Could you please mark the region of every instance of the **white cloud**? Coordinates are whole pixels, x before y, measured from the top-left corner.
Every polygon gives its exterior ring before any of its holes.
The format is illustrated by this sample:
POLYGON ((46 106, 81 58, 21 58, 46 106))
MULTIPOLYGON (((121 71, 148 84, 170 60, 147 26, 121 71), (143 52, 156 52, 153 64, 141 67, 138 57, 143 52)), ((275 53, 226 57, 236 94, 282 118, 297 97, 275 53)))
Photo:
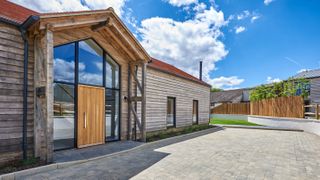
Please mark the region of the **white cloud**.
POLYGON ((142 40, 141 42, 151 56, 167 62, 197 77, 199 70, 199 61, 203 60, 203 79, 208 82, 210 82, 209 72, 215 69, 215 63, 225 57, 228 53, 223 43, 219 39, 222 35, 220 28, 226 24, 223 12, 215 10, 212 6, 210 8, 200 13, 196 13, 195 17, 185 21, 177 21, 169 18, 155 17, 143 20, 141 26, 138 30, 142 40))
POLYGON ((258 15, 254 15, 255 16, 252 16, 250 21, 252 22, 250 23, 253 23, 258 19, 261 17, 258 15))
POLYGON ((198 0, 166 0, 167 2, 174 6, 178 7, 185 6, 198 3, 198 0))
POLYGON ((264 4, 267 5, 268 5, 275 0, 264 0, 264 4))
POLYGON ((267 76, 267 81, 266 79, 267 83, 272 83, 279 82, 282 80, 278 78, 273 78, 269 76, 268 78, 267 76))
POLYGON ((244 19, 250 16, 252 14, 247 10, 244 11, 236 17, 238 18, 236 19, 240 20, 244 19))
POLYGON ((200 3, 196 5, 193 9, 193 10, 197 12, 201 12, 205 10, 207 7, 205 3, 200 3))
POLYGON ((235 33, 238 34, 245 31, 247 29, 245 27, 241 26, 237 27, 235 27, 235 33))
POLYGON ((112 7, 119 16, 122 16, 123 12, 123 8, 125 4, 126 0, 48 0, 44 1, 32 0, 10 0, 13 2, 29 8, 39 12, 58 12, 71 11, 88 10, 105 9, 111 7, 112 7))
POLYGON ((215 78, 210 80, 210 85, 211 83, 213 87, 218 88, 228 89, 232 89, 237 88, 234 86, 237 86, 244 82, 244 79, 241 79, 236 76, 232 76, 228 77, 220 76, 222 77, 215 78))
POLYGON ((57 81, 65 81, 70 82, 74 81, 74 76, 75 62, 73 61, 68 62, 68 61, 63 59, 57 58, 55 59, 54 60, 54 79, 57 81))

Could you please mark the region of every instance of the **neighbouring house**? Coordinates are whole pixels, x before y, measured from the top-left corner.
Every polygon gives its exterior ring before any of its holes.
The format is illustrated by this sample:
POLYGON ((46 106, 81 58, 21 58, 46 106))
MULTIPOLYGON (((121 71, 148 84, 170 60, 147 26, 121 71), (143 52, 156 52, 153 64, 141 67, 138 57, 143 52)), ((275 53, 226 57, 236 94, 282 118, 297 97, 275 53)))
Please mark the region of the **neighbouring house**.
POLYGON ((165 129, 171 127, 179 127, 191 125, 195 123, 208 123, 209 119, 210 89, 209 85, 175 67, 156 59, 151 58, 137 40, 111 8, 103 10, 51 13, 39 13, 28 9, 5 0, 0 0, 0 165, 10 161, 33 156, 47 162, 52 162, 53 154, 55 150, 78 148, 107 143, 111 141, 137 139, 145 141, 147 131, 153 131, 165 129))
POLYGON ((211 92, 210 98, 211 106, 211 107, 215 107, 220 105, 223 103, 235 103, 248 102, 250 101, 249 96, 250 98, 250 90, 253 90, 250 88, 244 88, 242 89, 224 90, 225 91, 215 92, 211 92))
POLYGON ((310 103, 315 103, 319 104, 320 102, 320 69, 317 69, 313 70, 309 70, 301 72, 293 76, 292 78, 295 79, 303 78, 308 80, 309 82, 310 83, 305 86, 307 92, 309 92, 309 95, 308 100, 310 100, 310 103))

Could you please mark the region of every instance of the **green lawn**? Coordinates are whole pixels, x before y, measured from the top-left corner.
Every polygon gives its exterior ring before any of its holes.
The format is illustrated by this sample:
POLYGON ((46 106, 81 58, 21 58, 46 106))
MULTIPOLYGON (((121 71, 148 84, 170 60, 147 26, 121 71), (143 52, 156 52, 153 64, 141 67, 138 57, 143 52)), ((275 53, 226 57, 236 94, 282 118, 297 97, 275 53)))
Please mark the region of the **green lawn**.
POLYGON ((248 122, 244 120, 229 120, 221 119, 213 118, 210 120, 210 124, 215 124, 230 125, 240 125, 255 126, 260 126, 260 125, 248 122))

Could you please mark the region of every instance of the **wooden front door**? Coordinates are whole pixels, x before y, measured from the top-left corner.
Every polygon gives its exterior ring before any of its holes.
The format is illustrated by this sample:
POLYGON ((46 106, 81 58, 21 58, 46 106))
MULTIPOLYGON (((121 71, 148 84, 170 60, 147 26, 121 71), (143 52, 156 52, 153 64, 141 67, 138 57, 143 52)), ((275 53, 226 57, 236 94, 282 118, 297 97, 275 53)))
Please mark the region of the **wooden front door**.
POLYGON ((77 121, 77 144, 78 148, 85 147, 93 145, 102 144, 105 142, 105 90, 104 88, 88 86, 80 85, 78 86, 78 90, 77 121))

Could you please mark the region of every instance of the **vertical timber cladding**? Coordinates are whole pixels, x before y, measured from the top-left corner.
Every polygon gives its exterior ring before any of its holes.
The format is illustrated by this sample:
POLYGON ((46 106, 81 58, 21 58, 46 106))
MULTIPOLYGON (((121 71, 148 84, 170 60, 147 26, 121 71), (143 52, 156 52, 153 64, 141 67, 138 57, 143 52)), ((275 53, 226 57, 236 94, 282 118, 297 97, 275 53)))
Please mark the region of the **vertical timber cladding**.
POLYGON ((77 145, 79 148, 88 146, 92 145, 103 144, 105 141, 105 89, 100 87, 94 87, 90 86, 78 85, 78 92, 77 115, 77 145))
MULTIPOLYGON (((23 59, 24 51, 24 46, 20 31, 15 27, 4 23, 0 23, 0 97, 0 166, 7 162, 22 159, 22 142, 23 110, 23 99, 24 57, 23 59)), ((33 49, 33 42, 29 39, 29 53, 28 76, 28 104, 27 127, 28 157, 33 155, 33 127, 34 103, 33 94, 34 90, 33 75, 34 62, 33 49)))
POLYGON ((312 103, 318 103, 319 105, 320 101, 320 78, 312 78, 314 79, 310 79, 310 83, 311 87, 310 88, 310 99, 312 103))
POLYGON ((147 107, 146 105, 147 127, 147 131, 154 131, 159 130, 166 129, 166 117, 167 97, 176 97, 176 127, 180 127, 192 125, 192 110, 193 100, 198 100, 198 123, 201 124, 208 123, 209 119, 210 103, 210 87, 202 85, 198 83, 175 76, 171 75, 167 73, 161 72, 152 68, 148 67, 147 71, 148 70, 146 91, 147 107))

